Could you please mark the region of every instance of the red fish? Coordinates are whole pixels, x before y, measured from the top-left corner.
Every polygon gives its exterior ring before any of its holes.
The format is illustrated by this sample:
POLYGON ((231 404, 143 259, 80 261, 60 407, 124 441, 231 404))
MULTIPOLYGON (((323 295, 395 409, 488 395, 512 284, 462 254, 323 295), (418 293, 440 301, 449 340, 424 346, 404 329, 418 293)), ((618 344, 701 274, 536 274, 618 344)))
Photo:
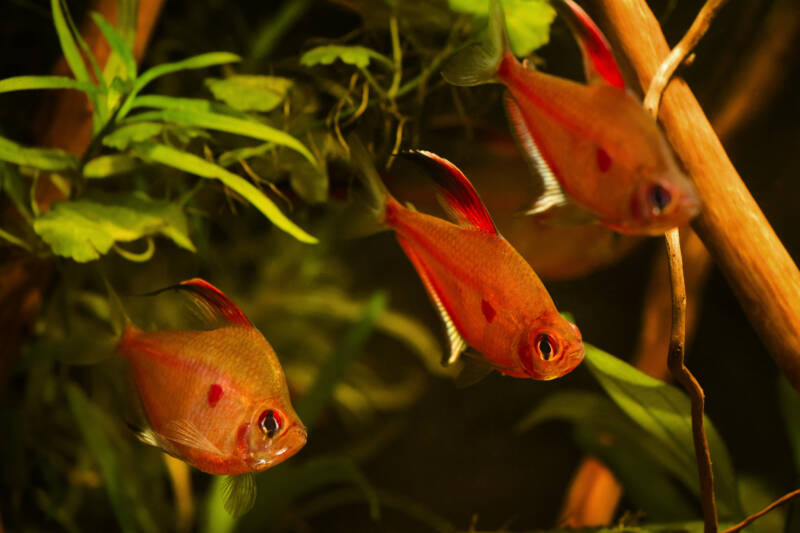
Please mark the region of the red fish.
POLYGON ((234 515, 244 512, 252 505, 255 495, 255 484, 250 473, 265 470, 294 455, 306 443, 306 430, 292 407, 283 371, 272 347, 235 304, 220 291, 202 279, 191 279, 172 288, 185 291, 192 297, 209 323, 209 330, 172 330, 145 332, 130 324, 125 328, 116 350, 128 360, 143 408, 150 426, 139 435, 147 443, 161 448, 200 470, 211 474, 232 475, 231 499, 225 505, 234 515))
POLYGON ((426 151, 411 152, 407 155, 424 164, 439 187, 446 205, 456 224, 404 207, 388 193, 373 167, 366 164, 367 155, 359 144, 353 143, 354 157, 360 161, 364 180, 375 200, 382 222, 394 231, 400 244, 416 269, 445 325, 450 344, 450 352, 444 364, 455 362, 468 344, 481 353, 480 357, 493 368, 510 376, 543 380, 555 379, 573 370, 584 358, 584 350, 579 329, 559 314, 549 294, 532 268, 498 232, 474 188, 457 167, 445 159, 426 151))
POLYGON ((566 18, 581 48, 588 84, 582 84, 540 72, 515 58, 508 45, 502 8, 499 0, 490 0, 490 43, 475 50, 468 50, 455 58, 442 73, 453 84, 466 86, 496 82, 504 84, 507 89, 506 106, 512 126, 525 154, 544 181, 544 192, 527 213, 537 214, 568 203, 568 199, 607 226, 622 233, 641 234, 659 234, 674 227, 684 225, 698 212, 699 202, 693 185, 681 170, 657 123, 645 112, 636 97, 626 90, 622 76, 605 37, 581 8, 571 0, 559 0, 554 4, 566 18))

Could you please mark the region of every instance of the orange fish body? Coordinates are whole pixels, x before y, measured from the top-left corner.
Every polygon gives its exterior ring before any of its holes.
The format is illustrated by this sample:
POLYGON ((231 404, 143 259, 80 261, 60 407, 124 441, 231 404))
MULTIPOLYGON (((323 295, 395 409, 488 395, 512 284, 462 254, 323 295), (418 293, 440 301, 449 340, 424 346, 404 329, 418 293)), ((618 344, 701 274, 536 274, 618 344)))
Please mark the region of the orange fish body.
POLYGON ((445 72, 445 77, 454 84, 467 85, 496 81, 504 84, 510 93, 505 102, 510 121, 523 150, 543 178, 545 191, 528 213, 537 214, 565 203, 567 198, 613 229, 625 233, 657 234, 686 223, 697 213, 699 205, 694 187, 680 169, 670 148, 657 124, 643 109, 635 97, 624 88, 624 82, 608 45, 601 32, 579 7, 570 0, 555 2, 569 22, 581 45, 589 84, 582 84, 543 73, 517 61, 508 47, 502 10, 498 0, 492 2, 493 59, 471 64, 469 54, 454 63, 445 72))
POLYGON ((573 370, 583 360, 584 350, 578 329, 559 314, 545 287, 531 267, 497 231, 476 192, 464 175, 450 162, 429 152, 419 151, 410 154, 432 170, 431 174, 442 190, 458 225, 402 206, 377 183, 378 177, 366 172, 372 188, 383 191, 383 222, 395 231, 398 240, 420 276, 446 327, 451 347, 447 363, 455 361, 468 344, 480 352, 482 358, 498 371, 511 376, 544 380, 555 379, 573 370))
POLYGON ((205 281, 194 278, 175 287, 189 291, 200 303, 205 313, 216 317, 219 327, 207 330, 145 332, 129 324, 117 345, 117 351, 129 361, 141 402, 151 428, 142 439, 160 447, 206 473, 234 475, 264 470, 290 457, 306 443, 306 431, 291 404, 283 371, 273 349, 261 334, 226 296, 205 281))

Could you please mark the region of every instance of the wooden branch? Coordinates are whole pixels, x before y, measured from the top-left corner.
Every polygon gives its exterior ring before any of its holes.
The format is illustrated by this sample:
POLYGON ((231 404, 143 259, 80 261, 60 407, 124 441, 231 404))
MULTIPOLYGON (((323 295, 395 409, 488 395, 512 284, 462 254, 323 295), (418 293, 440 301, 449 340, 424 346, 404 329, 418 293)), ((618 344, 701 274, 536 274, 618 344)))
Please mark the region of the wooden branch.
MULTIPOLYGON (((738 175, 690 89, 682 79, 673 79, 664 94, 659 116, 673 147, 694 181, 703 205, 701 213, 693 225, 731 285, 745 313, 773 357, 794 388, 800 391, 800 297, 800 273, 738 175)), ((647 87, 669 50, 657 21, 644 0, 599 0, 596 4, 608 23, 609 35, 629 59, 643 87, 647 87)))

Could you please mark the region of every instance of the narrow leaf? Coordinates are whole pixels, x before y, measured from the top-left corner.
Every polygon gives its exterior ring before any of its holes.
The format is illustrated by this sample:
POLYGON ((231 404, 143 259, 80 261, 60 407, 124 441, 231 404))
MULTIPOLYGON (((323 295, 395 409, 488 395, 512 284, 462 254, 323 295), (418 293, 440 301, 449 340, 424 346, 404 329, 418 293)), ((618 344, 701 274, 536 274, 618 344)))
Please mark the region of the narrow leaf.
POLYGON ((0 80, 0 93, 27 90, 50 89, 70 89, 79 90, 88 93, 97 93, 97 87, 90 83, 83 82, 70 78, 59 76, 18 76, 0 80))
POLYGON ((138 160, 125 154, 112 154, 98 157, 87 162, 83 168, 83 177, 93 179, 106 178, 115 175, 131 171, 139 166, 138 160))
POLYGON ((55 26, 62 50, 64 56, 75 78, 79 81, 91 84, 91 78, 85 65, 83 58, 69 26, 62 7, 61 0, 51 0, 51 7, 55 26))
POLYGON ((330 403, 334 388, 341 380, 350 364, 361 352, 378 318, 387 305, 387 296, 382 293, 377 293, 368 303, 360 319, 348 332, 332 355, 321 368, 312 386, 296 405, 296 410, 300 418, 309 428, 313 426, 325 407, 330 403))
POLYGON ((113 53, 119 57, 125 68, 127 75, 127 79, 134 80, 137 75, 136 61, 131 50, 120 35, 114 28, 100 13, 92 12, 91 17, 100 29, 108 43, 113 53))
POLYGON ((126 124, 118 128, 111 133, 105 136, 102 141, 104 145, 115 148, 121 151, 126 149, 133 143, 145 141, 160 134, 164 129, 164 124, 153 122, 135 122, 137 123, 126 124))
POLYGON ((148 84, 155 79, 159 77, 167 74, 184 70, 204 68, 212 66, 240 61, 242 59, 237 55, 226 52, 212 52, 192 57, 178 62, 162 64, 151 68, 143 73, 138 77, 134 86, 131 92, 122 106, 118 114, 118 119, 124 118, 130 110, 131 104, 136 95, 148 84))
POLYGON ((61 150, 24 147, 6 138, 0 137, 0 160, 14 163, 20 165, 29 166, 43 170, 55 171, 76 169, 78 165, 78 158, 72 154, 61 150))
POLYGON ((66 394, 70 409, 85 442, 98 462, 108 495, 121 529, 126 532, 132 532, 137 531, 131 511, 132 506, 125 497, 124 486, 125 481, 111 440, 104 430, 103 413, 97 406, 93 404, 77 386, 70 383, 66 385, 66 394))
POLYGON ((135 145, 135 151, 144 158, 205 178, 218 179, 225 185, 242 196, 278 227, 302 242, 311 243, 316 243, 317 239, 307 233, 284 215, 272 201, 262 192, 245 179, 199 157, 165 145, 147 142, 135 145))
POLYGON ((164 111, 148 113, 146 119, 151 120, 157 119, 167 122, 227 132, 270 142, 287 147, 298 152, 316 167, 320 166, 312 153, 297 139, 283 131, 255 121, 237 118, 216 113, 199 111, 188 111, 169 109, 164 111))

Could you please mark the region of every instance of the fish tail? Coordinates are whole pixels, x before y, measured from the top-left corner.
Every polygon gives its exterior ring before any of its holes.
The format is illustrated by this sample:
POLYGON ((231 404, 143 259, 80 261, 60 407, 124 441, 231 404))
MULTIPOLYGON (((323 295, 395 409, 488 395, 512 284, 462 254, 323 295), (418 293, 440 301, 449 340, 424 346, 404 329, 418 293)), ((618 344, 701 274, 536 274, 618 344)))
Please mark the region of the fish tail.
POLYGON ((501 82, 506 76, 505 72, 517 61, 510 47, 503 8, 500 0, 490 0, 489 13, 488 38, 483 42, 470 45, 450 60, 442 70, 442 74, 446 81, 456 86, 471 86, 489 83, 501 82))
POLYGON ((347 140, 350 150, 350 161, 356 168, 356 176, 362 184, 367 192, 369 205, 373 213, 379 222, 384 222, 388 211, 393 211, 389 206, 400 205, 392 196, 383 182, 376 169, 371 156, 359 138, 354 135, 350 135, 347 140))

